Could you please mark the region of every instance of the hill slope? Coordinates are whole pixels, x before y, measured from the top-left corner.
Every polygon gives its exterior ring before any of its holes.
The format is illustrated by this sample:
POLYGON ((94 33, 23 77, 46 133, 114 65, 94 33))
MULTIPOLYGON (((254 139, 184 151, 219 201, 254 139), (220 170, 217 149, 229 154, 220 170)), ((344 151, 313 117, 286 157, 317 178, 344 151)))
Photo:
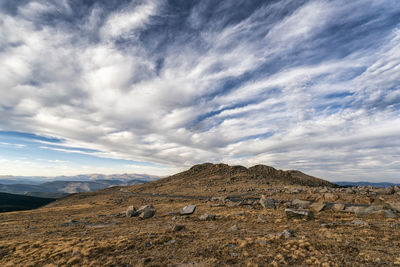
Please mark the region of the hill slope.
POLYGON ((34 209, 43 206, 52 202, 56 200, 52 198, 43 198, 28 196, 19 195, 4 193, 0 193, 0 212, 16 211, 34 209))

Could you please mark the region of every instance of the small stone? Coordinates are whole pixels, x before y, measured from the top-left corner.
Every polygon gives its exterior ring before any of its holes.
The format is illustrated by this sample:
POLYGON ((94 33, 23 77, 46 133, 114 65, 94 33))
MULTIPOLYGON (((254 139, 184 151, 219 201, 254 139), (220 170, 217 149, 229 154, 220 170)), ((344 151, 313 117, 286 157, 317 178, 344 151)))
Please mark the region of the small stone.
POLYGON ((181 215, 189 215, 193 214, 196 209, 196 205, 192 204, 194 205, 188 205, 182 208, 180 212, 181 215))
POLYGON ((316 202, 316 203, 311 204, 310 208, 314 211, 317 212, 319 212, 323 210, 326 206, 324 203, 320 202, 316 202))
POLYGON ((267 241, 262 239, 258 239, 257 241, 256 239, 256 243, 259 245, 264 246, 267 244, 267 241))
POLYGON ((332 202, 336 201, 338 198, 338 196, 332 193, 325 193, 324 196, 325 201, 332 202))
POLYGON ((333 205, 332 209, 336 211, 343 211, 345 209, 345 205, 340 203, 337 203, 333 205))
POLYGON ((260 204, 261 204, 263 208, 270 209, 275 209, 276 207, 276 203, 275 199, 269 198, 265 198, 265 196, 262 196, 260 200, 260 204))
POLYGON ((296 199, 294 200, 293 200, 291 204, 296 207, 299 208, 303 208, 305 209, 309 207, 311 203, 312 202, 304 200, 296 199))
POLYGON ((74 249, 71 255, 71 257, 77 256, 81 255, 80 251, 78 249, 74 249))
POLYGON ((204 214, 200 216, 199 219, 202 220, 216 220, 216 215, 214 214, 204 214))
POLYGON ((171 245, 177 242, 175 241, 177 240, 173 239, 168 241, 164 244, 167 245, 171 245))
POLYGON ((257 220, 260 221, 265 221, 266 220, 265 217, 264 217, 260 215, 258 215, 257 220))
POLYGON ((389 203, 389 206, 391 210, 398 212, 400 212, 400 202, 391 202, 393 203, 389 203))
POLYGON ((346 207, 344 211, 354 213, 358 215, 358 214, 362 214, 364 212, 365 208, 366 207, 356 206, 349 206, 347 207, 346 207))
POLYGON ((177 232, 182 230, 186 227, 183 225, 181 225, 177 224, 173 226, 172 229, 173 232, 177 232))
POLYGON ((292 209, 286 208, 285 211, 286 217, 290 219, 293 218, 304 219, 309 220, 314 218, 314 216, 313 212, 308 210, 304 210, 292 209))
POLYGON ((231 231, 237 231, 238 229, 237 225, 234 225, 228 229, 231 231))
POLYGON ((362 220, 356 220, 352 221, 348 223, 349 225, 362 226, 368 226, 368 223, 362 220))
POLYGON ((282 236, 284 236, 285 238, 289 238, 294 236, 294 232, 288 229, 284 229, 286 230, 283 230, 282 234, 281 232, 282 236))

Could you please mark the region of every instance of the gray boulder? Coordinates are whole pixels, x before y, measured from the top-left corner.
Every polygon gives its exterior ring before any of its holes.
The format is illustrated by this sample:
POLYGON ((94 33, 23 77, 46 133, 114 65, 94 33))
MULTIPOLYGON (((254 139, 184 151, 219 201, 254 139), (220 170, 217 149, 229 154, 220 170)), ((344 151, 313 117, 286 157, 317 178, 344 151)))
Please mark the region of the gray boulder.
POLYGON ((139 218, 143 219, 147 219, 153 217, 155 215, 156 211, 156 209, 151 205, 145 205, 147 206, 143 206, 138 210, 139 216, 139 218))
POLYGON ((132 217, 139 216, 140 213, 137 211, 136 207, 133 206, 129 206, 126 211, 126 213, 125 211, 126 217, 132 217))

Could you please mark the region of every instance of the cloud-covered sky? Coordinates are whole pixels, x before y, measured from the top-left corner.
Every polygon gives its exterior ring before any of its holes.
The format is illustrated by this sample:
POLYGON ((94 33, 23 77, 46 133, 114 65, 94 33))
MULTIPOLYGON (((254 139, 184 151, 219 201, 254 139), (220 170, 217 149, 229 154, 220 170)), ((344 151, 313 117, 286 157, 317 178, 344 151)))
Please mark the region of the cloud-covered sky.
POLYGON ((110 173, 135 172, 161 174, 171 174, 201 162, 220 162, 245 165, 265 164, 284 169, 298 169, 310 174, 333 181, 356 180, 400 182, 400 0, 370 0, 250 1, 244 0, 202 1, 134 1, 22 0, 0 2, 0 174, 29 175, 50 175, 97 172, 110 173))

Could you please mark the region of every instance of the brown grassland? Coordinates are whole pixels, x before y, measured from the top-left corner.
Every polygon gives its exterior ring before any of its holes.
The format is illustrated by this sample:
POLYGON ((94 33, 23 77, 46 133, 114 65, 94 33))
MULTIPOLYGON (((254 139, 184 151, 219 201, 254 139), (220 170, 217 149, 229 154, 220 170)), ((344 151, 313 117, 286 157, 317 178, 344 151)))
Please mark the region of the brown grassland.
MULTIPOLYGON (((290 175, 268 171, 250 172, 246 169, 238 169, 225 165, 206 165, 202 164, 186 172, 147 184, 125 187, 114 187, 91 193, 84 193, 72 195, 35 210, 0 213, 0 266, 212 266, 389 266, 400 265, 400 218, 387 218, 378 215, 358 217, 353 213, 336 211, 329 209, 317 212, 313 220, 291 219, 286 218, 284 209, 287 202, 294 199, 302 199, 314 201, 328 201, 321 191, 322 186, 332 187, 328 182, 298 173, 290 175), (228 195, 252 200, 259 197, 263 194, 278 201, 277 209, 265 209, 259 204, 248 204, 244 201, 223 201, 228 195), (124 211, 130 206, 152 205, 158 210, 153 218, 124 217, 124 211), (197 204, 194 214, 186 216, 170 214, 189 204, 197 204), (199 220, 201 214, 216 214, 216 220, 199 220), (295 234, 288 237, 278 234, 287 228, 295 234), (177 231, 173 230, 174 225, 182 225, 184 229, 177 231), (221 197, 211 201, 210 197, 221 197)), ((330 196, 329 202, 370 204, 383 205, 387 203, 400 201, 400 194, 356 194, 335 190, 330 196)))

